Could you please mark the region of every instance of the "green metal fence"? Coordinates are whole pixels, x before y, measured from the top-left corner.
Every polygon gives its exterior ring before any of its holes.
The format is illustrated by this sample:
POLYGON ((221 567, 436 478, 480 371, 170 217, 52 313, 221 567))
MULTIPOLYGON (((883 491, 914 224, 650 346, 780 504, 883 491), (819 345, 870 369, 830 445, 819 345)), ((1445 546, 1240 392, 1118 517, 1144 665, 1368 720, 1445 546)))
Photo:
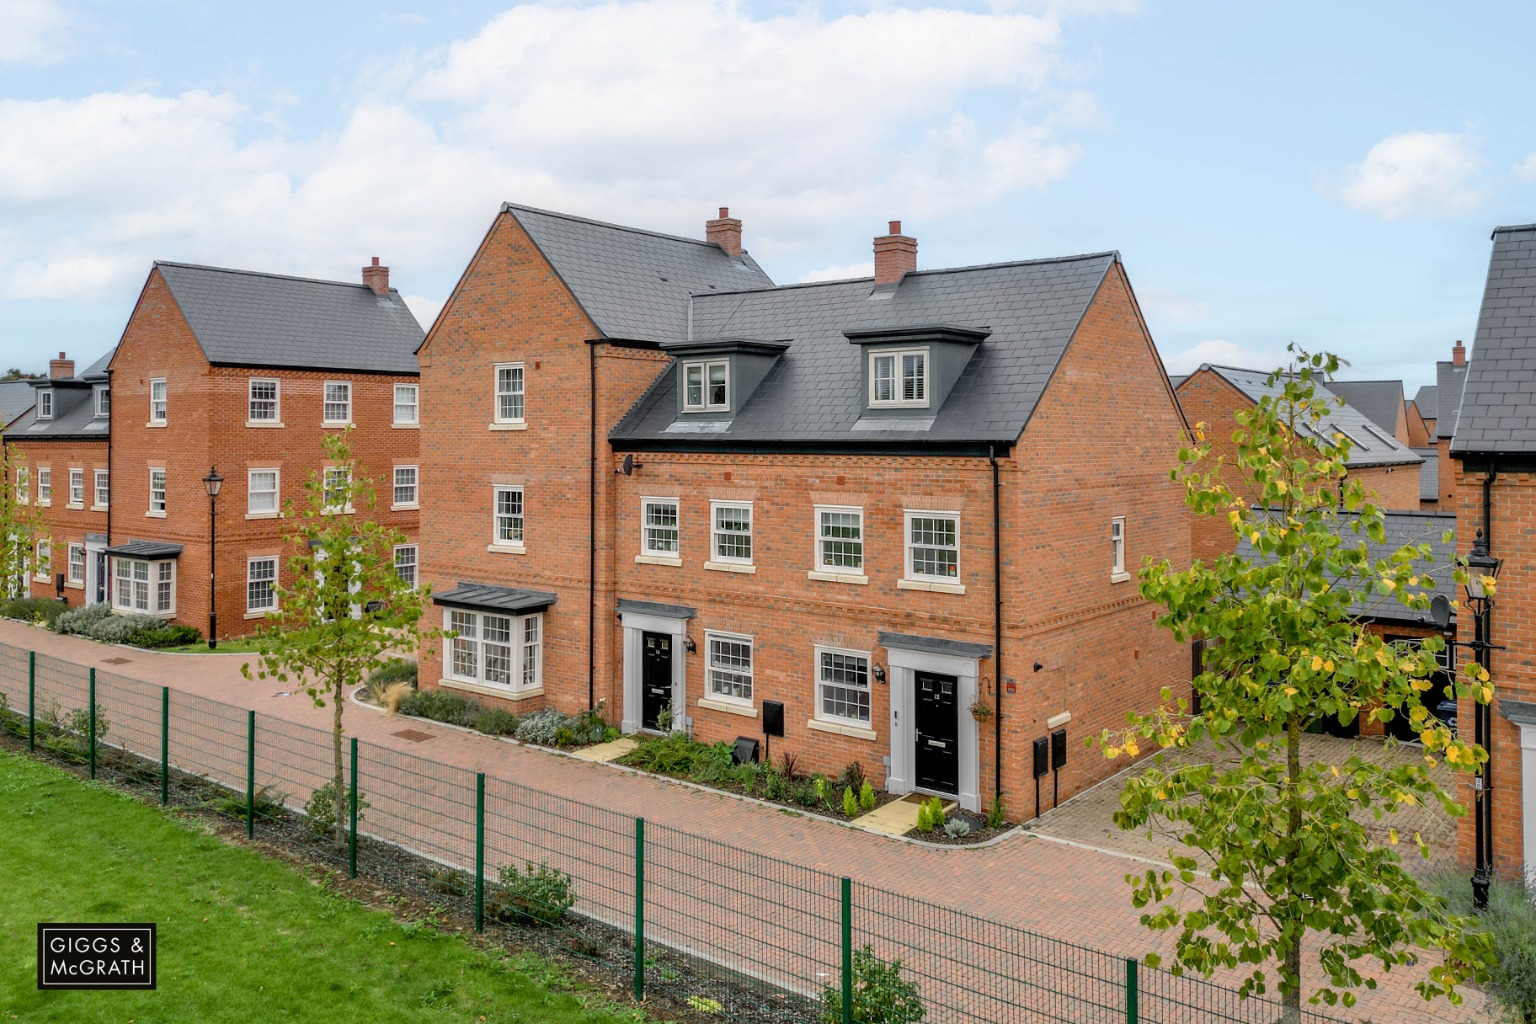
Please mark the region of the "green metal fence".
MULTIPOLYGON (((166 804, 209 807, 241 819, 249 835, 302 846, 343 870, 471 915, 480 931, 506 933, 602 961, 627 978, 636 998, 657 995, 736 1018, 858 1023, 865 982, 859 967, 900 962, 899 977, 933 1022, 1121 1024, 1182 1024, 1189 1021, 1265 1024, 1280 1019, 1279 1005, 1100 952, 719 842, 353 738, 343 750, 343 836, 312 830, 302 813, 316 791, 335 782, 330 732, 0 644, 0 727, 31 748, 79 764, 88 772, 132 785, 166 804)), ((1333 1019, 1307 1009, 1305 1024, 1327 1024, 1333 1019)))

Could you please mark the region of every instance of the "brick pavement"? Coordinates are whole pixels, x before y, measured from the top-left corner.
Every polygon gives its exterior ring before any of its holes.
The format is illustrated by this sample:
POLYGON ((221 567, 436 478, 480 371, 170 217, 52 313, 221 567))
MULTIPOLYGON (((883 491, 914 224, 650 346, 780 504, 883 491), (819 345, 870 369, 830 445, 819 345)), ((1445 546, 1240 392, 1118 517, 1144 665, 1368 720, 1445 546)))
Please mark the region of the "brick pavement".
MULTIPOLYGON (((1145 866, 1123 854, 1016 832, 990 848, 930 847, 874 835, 842 825, 547 751, 412 721, 410 727, 435 737, 421 744, 396 737, 404 722, 353 706, 347 712, 347 731, 362 741, 589 804, 815 870, 852 877, 858 883, 965 911, 985 918, 1121 956, 1170 953, 1171 943, 1142 930, 1123 877, 1145 866)), ((328 728, 330 710, 316 709, 302 692, 280 697, 285 687, 270 681, 245 680, 239 672, 245 657, 233 655, 170 655, 107 646, 0 619, 0 642, 248 709, 261 715, 314 728, 328 728)), ((1483 1018, 1482 998, 1470 991, 1462 1008, 1425 1003, 1411 990, 1412 977, 1401 969, 1383 978, 1380 990, 1361 993, 1356 1020, 1457 1023, 1483 1018)))

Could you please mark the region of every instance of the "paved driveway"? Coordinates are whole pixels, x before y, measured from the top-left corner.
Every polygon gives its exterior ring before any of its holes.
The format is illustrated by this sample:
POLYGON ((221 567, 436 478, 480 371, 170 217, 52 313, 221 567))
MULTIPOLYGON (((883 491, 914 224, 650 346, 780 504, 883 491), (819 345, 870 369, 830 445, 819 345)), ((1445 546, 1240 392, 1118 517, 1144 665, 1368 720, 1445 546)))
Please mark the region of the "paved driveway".
MULTIPOLYGON (((557 796, 601 806, 710 839, 918 899, 946 905, 999 922, 1122 956, 1139 956, 1153 950, 1167 957, 1172 944, 1141 929, 1138 911, 1130 905, 1124 875, 1146 870, 1146 862, 1127 854, 1020 832, 982 850, 920 846, 710 792, 534 748, 411 721, 410 728, 434 736, 429 742, 415 742, 395 736, 407 723, 358 707, 347 708, 347 731, 367 742, 524 785, 557 796)), ((281 697, 282 685, 242 678, 240 668, 246 656, 161 654, 107 646, 0 619, 0 642, 256 711, 263 716, 328 729, 330 709, 316 709, 302 693, 281 697)), ((1356 1016, 1363 1021, 1456 1022, 1481 1018, 1482 998, 1470 991, 1462 1008, 1425 1004, 1411 989, 1412 978, 1401 969, 1384 978, 1377 992, 1362 992, 1356 1016)))

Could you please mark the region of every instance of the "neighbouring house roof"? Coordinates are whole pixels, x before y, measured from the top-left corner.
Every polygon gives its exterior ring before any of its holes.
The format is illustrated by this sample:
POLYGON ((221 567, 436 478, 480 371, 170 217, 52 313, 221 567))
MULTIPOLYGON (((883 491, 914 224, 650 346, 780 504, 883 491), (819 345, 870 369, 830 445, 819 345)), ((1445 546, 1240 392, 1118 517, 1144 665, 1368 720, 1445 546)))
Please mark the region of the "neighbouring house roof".
POLYGON ((461 581, 455 589, 433 596, 434 604, 513 614, 544 609, 556 603, 556 593, 465 582, 461 581))
POLYGON ((336 282, 161 261, 155 263, 209 363, 217 365, 327 370, 406 375, 419 373, 415 352, 425 334, 395 288, 382 297, 362 283, 336 282))
POLYGON ((1432 420, 1437 418, 1438 403, 1437 398, 1438 390, 1436 385, 1425 385, 1420 387, 1413 400, 1422 418, 1426 420, 1432 420))
POLYGON ((1438 501, 1440 497, 1438 475, 1439 464, 1438 449, 1434 447, 1413 448, 1413 451, 1424 459, 1420 469, 1420 501, 1438 501))
POLYGON ((1186 374, 1182 375, 1169 375, 1170 384, 1175 390, 1187 379, 1189 375, 1186 374))
MULTIPOLYGON (((1402 465, 1419 463, 1422 459, 1409 448, 1396 440, 1391 431, 1378 426, 1332 390, 1332 383, 1325 385, 1314 381, 1315 398, 1341 399, 1342 405, 1336 403, 1322 421, 1322 434, 1328 438, 1335 432, 1343 432, 1352 439, 1354 445, 1346 461, 1347 466, 1359 468, 1382 465, 1402 465)), ((1283 393, 1283 387, 1267 383, 1271 371, 1254 370, 1206 364, 1200 368, 1210 370, 1226 380, 1255 403, 1265 396, 1278 397, 1283 393)))
POLYGON ((125 543, 108 547, 105 552, 110 555, 148 560, 162 560, 179 557, 183 550, 183 545, 165 542, 135 540, 125 543))
POLYGON ((1442 361, 1436 363, 1437 377, 1437 410, 1436 437, 1442 439, 1454 437, 1461 405, 1468 366, 1456 366, 1453 361, 1442 361))
POLYGON ((909 445, 1014 443, 1021 434, 1078 325, 1118 254, 1107 252, 1072 257, 907 273, 896 286, 876 288, 872 278, 778 287, 726 294, 698 294, 693 297, 692 338, 744 337, 789 341, 747 401, 727 419, 704 424, 684 420, 679 411, 677 365, 663 374, 609 435, 616 447, 793 446, 877 447, 909 445), (934 324, 986 333, 940 406, 891 417, 868 417, 863 354, 849 339, 866 330, 896 330, 934 324))
MULTIPOLYGON (((1336 512, 1333 520, 1334 534, 1351 547, 1364 540, 1372 564, 1409 545, 1429 544, 1430 559, 1419 562, 1421 578, 1434 581, 1435 586, 1410 588, 1410 593, 1442 594, 1453 600, 1457 597, 1453 575, 1456 553, 1454 533, 1457 516, 1449 513, 1408 511, 1383 513, 1385 536, 1383 543, 1373 543, 1362 533, 1354 533, 1353 524, 1358 518, 1358 513, 1336 512), (1452 532, 1451 540, 1446 541, 1447 530, 1452 532)), ((1409 609, 1394 597, 1375 593, 1367 581, 1353 581, 1361 617, 1373 621, 1432 626, 1434 620, 1429 610, 1409 609)), ((1236 551, 1242 557, 1253 560, 1258 557, 1250 540, 1241 538, 1236 551)))
POLYGON ((6 430, 8 440, 108 440, 110 419, 95 416, 94 392, 97 386, 107 384, 105 369, 115 351, 114 347, 107 351, 81 373, 69 378, 34 378, 24 382, 28 392, 28 407, 6 430), (53 418, 46 420, 37 419, 36 394, 41 389, 53 390, 53 418))
POLYGON ((35 399, 33 390, 28 380, 0 381, 0 431, 4 431, 9 425, 33 406, 35 399))
MULTIPOLYGON (((1446 428, 1450 416, 1441 419, 1438 431, 1441 438, 1453 434, 1452 453, 1493 454, 1536 452, 1536 224, 1499 228, 1494 232, 1492 256, 1473 348, 1473 356, 1465 374, 1465 389, 1459 400, 1459 413, 1450 432, 1446 428)), ((1442 406, 1447 404, 1446 378, 1440 380, 1442 406)))
POLYGON ((1398 426, 1398 418, 1404 404, 1404 394, 1402 381, 1330 381, 1327 386, 1331 391, 1388 433, 1394 436, 1398 426))
POLYGON ((714 243, 600 222, 506 202, 502 208, 519 222, 606 338, 658 342, 688 339, 690 295, 773 287, 773 283, 747 252, 734 258, 714 243))

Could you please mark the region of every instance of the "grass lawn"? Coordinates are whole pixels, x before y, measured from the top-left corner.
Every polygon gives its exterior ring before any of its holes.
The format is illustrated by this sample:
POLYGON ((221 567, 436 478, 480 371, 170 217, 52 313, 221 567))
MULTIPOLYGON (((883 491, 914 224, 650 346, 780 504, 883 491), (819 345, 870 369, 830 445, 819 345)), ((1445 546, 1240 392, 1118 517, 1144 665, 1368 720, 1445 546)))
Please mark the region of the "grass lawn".
POLYGON ((236 847, 120 793, 78 780, 57 769, 0 749, 0 1022, 248 1022, 550 1022, 554 1024, 613 1024, 643 1020, 638 1012, 559 989, 566 977, 561 969, 533 956, 504 958, 419 924, 405 923, 329 891, 298 870, 246 848, 236 847), (36 986, 36 925, 40 922, 156 922, 159 927, 157 992, 37 991, 36 986))
POLYGON ((219 639, 217 648, 210 652, 206 640, 194 643, 157 649, 162 652, 172 653, 229 654, 251 654, 256 652, 257 646, 254 637, 219 639))

